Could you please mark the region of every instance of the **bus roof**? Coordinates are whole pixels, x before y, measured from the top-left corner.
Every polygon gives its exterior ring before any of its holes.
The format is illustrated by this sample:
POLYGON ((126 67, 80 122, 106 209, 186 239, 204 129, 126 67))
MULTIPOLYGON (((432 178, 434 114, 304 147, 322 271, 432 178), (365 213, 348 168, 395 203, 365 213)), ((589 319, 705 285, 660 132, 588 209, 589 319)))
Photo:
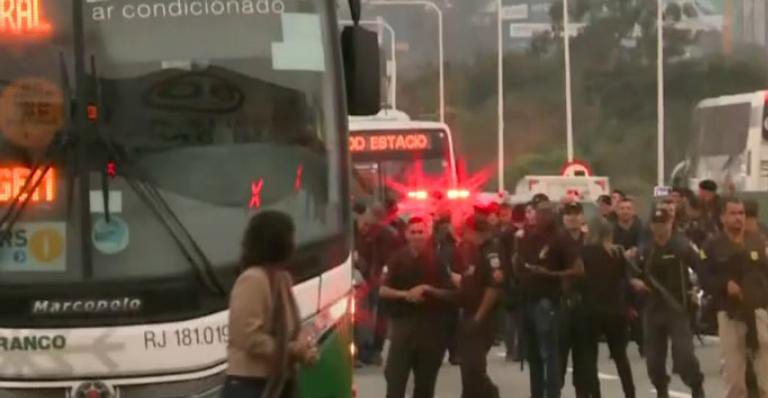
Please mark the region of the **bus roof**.
POLYGON ((705 107, 710 107, 728 105, 740 103, 760 103, 765 101, 768 91, 764 90, 754 92, 708 98, 699 102, 697 106, 698 108, 705 107))
POLYGON ((429 121, 411 121, 375 120, 370 119, 366 120, 354 120, 350 119, 349 126, 349 131, 374 131, 391 130, 414 129, 420 129, 424 130, 431 129, 449 130, 448 126, 444 123, 429 121))

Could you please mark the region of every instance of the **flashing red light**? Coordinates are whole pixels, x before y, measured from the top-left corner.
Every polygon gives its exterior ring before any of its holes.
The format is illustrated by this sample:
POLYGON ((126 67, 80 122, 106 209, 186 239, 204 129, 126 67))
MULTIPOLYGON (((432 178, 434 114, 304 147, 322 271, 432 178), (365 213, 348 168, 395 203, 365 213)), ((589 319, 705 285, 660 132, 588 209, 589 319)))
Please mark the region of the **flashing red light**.
MULTIPOLYGON (((39 170, 31 177, 31 169, 24 167, 0 167, 0 203, 6 203, 12 201, 17 195, 22 200, 26 200, 26 194, 19 196, 20 193, 30 178, 32 183, 38 180, 43 170, 39 170)), ((28 203, 32 204, 44 202, 51 203, 55 201, 56 197, 55 170, 50 168, 43 178, 38 188, 34 191, 28 203)))
POLYGON ((602 191, 606 191, 606 181, 601 179, 596 181, 595 180, 595 184, 599 186, 600 187, 602 191))
POLYGON ((41 11, 41 4, 40 0, 0 0, 0 33, 15 35, 36 35, 48 33, 53 29, 49 22, 42 18, 41 11))
POLYGON ((261 208, 261 195, 264 184, 263 177, 256 182, 252 182, 251 187, 251 199, 249 205, 250 209, 261 208))
POLYGON ((429 197, 429 195, 427 191, 422 190, 419 190, 415 191, 411 191, 407 193, 408 198, 415 200, 426 201, 429 197))
POLYGON ((394 133, 392 134, 360 136, 362 135, 352 136, 349 139, 349 147, 351 152, 372 152, 395 151, 415 151, 426 150, 431 147, 431 140, 428 134, 420 133, 394 133))
POLYGON ((296 177, 294 183, 294 187, 295 191, 300 191, 302 187, 303 173, 303 164, 299 164, 298 168, 297 169, 296 177))
POLYGON ((99 112, 99 108, 95 105, 88 105, 86 109, 88 121, 94 122, 98 120, 99 112))
POLYGON ((468 199, 471 195, 470 191, 469 190, 461 189, 450 189, 452 190, 448 190, 447 195, 448 199, 453 200, 463 200, 468 199))

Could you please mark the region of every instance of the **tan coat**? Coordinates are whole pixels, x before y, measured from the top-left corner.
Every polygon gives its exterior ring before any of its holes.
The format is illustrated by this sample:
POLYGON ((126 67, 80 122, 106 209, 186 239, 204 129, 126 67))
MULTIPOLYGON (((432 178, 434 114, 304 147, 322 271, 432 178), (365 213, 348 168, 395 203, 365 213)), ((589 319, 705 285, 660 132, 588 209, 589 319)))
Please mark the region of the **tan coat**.
MULTIPOLYGON (((263 267, 250 267, 238 277, 231 292, 229 318, 228 375, 246 377, 271 378, 275 376, 292 377, 284 372, 292 372, 295 366, 280 371, 281 364, 287 362, 278 358, 279 343, 285 350, 292 337, 296 335, 300 326, 298 312, 292 293, 292 278, 287 271, 272 271, 275 285, 278 290, 277 295, 273 294, 268 275, 263 267), (282 342, 278 342, 274 336, 275 305, 282 305, 283 320, 287 338, 282 342)), ((290 359, 289 364, 296 364, 290 359)))

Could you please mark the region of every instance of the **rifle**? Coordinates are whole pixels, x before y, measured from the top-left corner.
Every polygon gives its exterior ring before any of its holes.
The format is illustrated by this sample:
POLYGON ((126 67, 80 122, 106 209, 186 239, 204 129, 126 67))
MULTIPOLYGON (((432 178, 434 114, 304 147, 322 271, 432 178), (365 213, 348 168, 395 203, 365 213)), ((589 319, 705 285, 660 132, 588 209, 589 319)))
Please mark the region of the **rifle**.
MULTIPOLYGON (((654 277, 649 272, 645 273, 638 265, 631 261, 627 261, 627 262, 632 270, 639 275, 645 275, 645 279, 650 283, 652 289, 656 291, 661 297, 673 310, 684 313, 687 313, 687 309, 654 277)), ((654 250, 652 246, 647 260, 645 262, 651 261, 654 255, 654 250)))

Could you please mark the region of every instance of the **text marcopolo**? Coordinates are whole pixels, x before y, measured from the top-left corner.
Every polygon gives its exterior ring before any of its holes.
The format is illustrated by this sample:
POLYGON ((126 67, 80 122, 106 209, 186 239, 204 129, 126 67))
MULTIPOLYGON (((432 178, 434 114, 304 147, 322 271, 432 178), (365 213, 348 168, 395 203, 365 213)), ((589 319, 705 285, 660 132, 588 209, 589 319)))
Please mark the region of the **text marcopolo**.
POLYGON ((106 313, 124 313, 137 312, 141 310, 143 305, 142 301, 137 298, 123 297, 125 298, 85 300, 35 300, 32 305, 32 314, 37 315, 83 314, 106 313))
POLYGON ((108 21, 118 18, 126 20, 140 20, 191 17, 251 15, 262 14, 282 14, 285 10, 284 0, 161 0, 159 1, 134 2, 117 6, 109 5, 98 5, 92 7, 91 13, 93 21, 108 21))

